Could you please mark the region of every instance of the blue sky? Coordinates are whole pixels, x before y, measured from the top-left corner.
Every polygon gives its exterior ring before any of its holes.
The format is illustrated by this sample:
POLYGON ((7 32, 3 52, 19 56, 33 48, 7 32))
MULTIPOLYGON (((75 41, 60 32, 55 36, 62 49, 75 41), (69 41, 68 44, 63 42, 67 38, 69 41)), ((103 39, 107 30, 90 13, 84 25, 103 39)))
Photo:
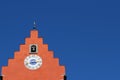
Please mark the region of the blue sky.
POLYGON ((118 0, 25 0, 27 1, 23 0, 18 1, 14 0, 13 0, 0 1, 0 45, 0 69, 2 68, 1 67, 7 65, 8 61, 8 58, 13 58, 14 56, 14 51, 18 51, 19 49, 19 45, 24 43, 24 39, 29 36, 29 33, 33 26, 33 21, 36 20, 38 27, 39 32, 39 36, 42 36, 44 39, 44 43, 48 43, 49 45, 49 50, 54 50, 54 56, 60 58, 60 64, 66 66, 66 74, 68 78, 68 80, 120 80, 120 4, 119 6, 120 1, 118 0))

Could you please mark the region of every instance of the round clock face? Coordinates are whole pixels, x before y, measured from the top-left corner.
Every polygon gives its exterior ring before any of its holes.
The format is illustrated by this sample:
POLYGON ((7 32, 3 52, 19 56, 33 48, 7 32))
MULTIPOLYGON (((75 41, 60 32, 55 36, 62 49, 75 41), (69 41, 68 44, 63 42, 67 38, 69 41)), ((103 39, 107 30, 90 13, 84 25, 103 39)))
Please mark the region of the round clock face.
POLYGON ((28 56, 25 58, 24 63, 25 67, 31 70, 35 70, 41 67, 42 63, 42 61, 41 57, 40 57, 36 55, 31 55, 29 56, 28 56))

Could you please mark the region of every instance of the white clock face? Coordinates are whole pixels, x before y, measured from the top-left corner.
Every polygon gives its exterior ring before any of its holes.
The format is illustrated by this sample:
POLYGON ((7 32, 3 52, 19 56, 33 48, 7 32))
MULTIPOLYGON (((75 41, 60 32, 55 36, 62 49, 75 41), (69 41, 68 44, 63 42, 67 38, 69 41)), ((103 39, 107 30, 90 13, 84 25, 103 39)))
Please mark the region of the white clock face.
POLYGON ((40 57, 36 55, 32 55, 34 54, 31 55, 26 57, 24 61, 24 63, 25 67, 31 70, 35 70, 41 67, 42 63, 42 61, 41 57, 40 57))

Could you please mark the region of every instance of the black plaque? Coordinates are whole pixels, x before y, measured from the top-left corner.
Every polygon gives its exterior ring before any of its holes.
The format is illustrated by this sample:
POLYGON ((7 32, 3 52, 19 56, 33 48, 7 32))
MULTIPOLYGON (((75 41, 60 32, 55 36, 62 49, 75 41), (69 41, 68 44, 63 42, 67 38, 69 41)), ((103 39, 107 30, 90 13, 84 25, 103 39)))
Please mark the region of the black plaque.
POLYGON ((37 48, 36 45, 32 45, 31 48, 31 53, 36 53, 37 52, 37 48))

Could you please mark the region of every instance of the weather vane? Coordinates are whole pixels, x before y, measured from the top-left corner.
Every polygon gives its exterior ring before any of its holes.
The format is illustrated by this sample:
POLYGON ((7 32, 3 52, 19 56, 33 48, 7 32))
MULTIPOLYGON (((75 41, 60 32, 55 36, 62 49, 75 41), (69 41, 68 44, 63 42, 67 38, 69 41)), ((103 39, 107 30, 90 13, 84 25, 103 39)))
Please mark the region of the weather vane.
POLYGON ((33 29, 37 29, 37 26, 35 20, 34 23, 33 29))

